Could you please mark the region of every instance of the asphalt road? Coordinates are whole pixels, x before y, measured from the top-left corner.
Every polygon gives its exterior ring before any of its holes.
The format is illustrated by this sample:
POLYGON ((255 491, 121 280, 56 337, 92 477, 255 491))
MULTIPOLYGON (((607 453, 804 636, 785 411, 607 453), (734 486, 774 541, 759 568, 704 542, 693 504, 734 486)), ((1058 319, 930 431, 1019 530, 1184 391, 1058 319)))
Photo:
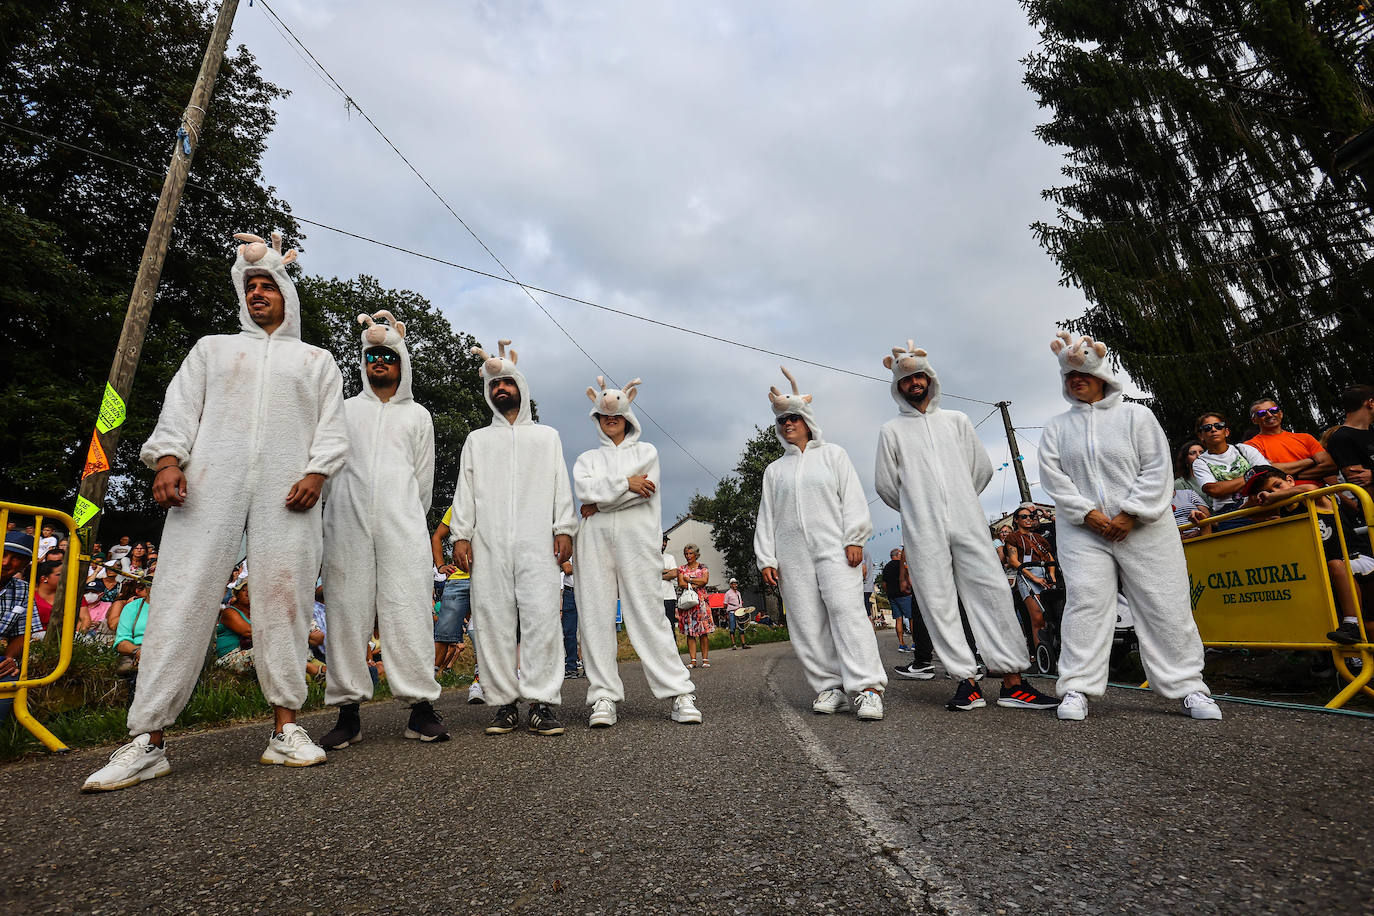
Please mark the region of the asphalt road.
MULTIPOLYGON (((176 737, 169 744, 173 774, 122 792, 84 797, 77 788, 110 749, 28 761, 0 769, 5 799, 0 815, 0 901, 19 912, 253 912, 942 913, 1363 913, 1371 910, 1371 720, 1225 704, 1223 723, 1193 722, 1153 695, 1114 691, 1081 723, 1059 723, 1051 713, 998 709, 946 713, 950 681, 892 683, 883 723, 811 714, 811 695, 787 644, 714 654, 712 669, 695 672, 705 725, 680 727, 667 719, 668 703, 653 700, 635 663, 622 666, 629 696, 614 729, 587 730, 583 680, 565 688, 565 737, 481 734, 491 712, 449 692, 437 704, 456 737, 439 746, 401 740, 405 711, 390 702, 364 708, 364 741, 317 767, 293 771, 256 763, 269 729, 258 724, 176 737)), ((315 736, 332 725, 331 713, 304 720, 315 736)), ((884 655, 897 662, 891 633, 883 635, 884 655)))

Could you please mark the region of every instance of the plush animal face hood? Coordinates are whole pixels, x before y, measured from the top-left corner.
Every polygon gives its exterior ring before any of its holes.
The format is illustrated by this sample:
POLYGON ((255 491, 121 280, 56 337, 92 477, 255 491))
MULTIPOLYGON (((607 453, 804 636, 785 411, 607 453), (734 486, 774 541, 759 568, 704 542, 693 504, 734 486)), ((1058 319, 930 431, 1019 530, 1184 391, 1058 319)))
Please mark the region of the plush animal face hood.
POLYGON ((525 377, 516 367, 519 355, 512 349, 506 351, 511 341, 507 339, 498 340, 499 349, 497 356, 490 355, 480 347, 472 347, 471 352, 483 360, 480 371, 484 396, 493 415, 492 425, 503 426, 528 424, 533 423, 528 386, 525 377), (490 383, 497 378, 509 378, 514 380, 521 395, 521 401, 517 418, 514 424, 509 424, 502 413, 492 403, 490 392, 490 383))
POLYGON ((621 447, 633 444, 639 440, 641 431, 639 422, 632 409, 631 405, 637 395, 638 386, 642 384, 641 379, 635 378, 622 389, 606 388, 604 377, 598 376, 596 380, 599 390, 589 386, 586 390, 586 395, 592 402, 591 417, 597 429, 598 438, 603 446, 614 446, 613 441, 602 430, 597 415, 622 416, 626 421, 626 433, 621 443, 621 447))
POLYGON ((775 435, 782 444, 785 452, 795 452, 800 451, 796 446, 786 442, 776 418, 790 414, 797 414, 803 418, 811 432, 811 443, 823 444, 822 432, 816 420, 812 404, 813 397, 809 394, 802 395, 795 379, 785 367, 779 367, 791 385, 791 394, 783 394, 775 387, 770 387, 769 400, 775 417, 774 428, 775 435))
POLYGON ((412 401, 412 378, 409 352, 405 340, 406 327, 403 322, 397 321, 389 311, 381 310, 370 316, 363 314, 358 315, 357 320, 364 328, 361 335, 360 370, 363 384, 361 396, 379 401, 367 377, 366 351, 374 347, 386 347, 396 352, 400 357, 400 377, 396 392, 391 401, 412 401))
POLYGON ((884 357, 882 364, 892 372, 890 392, 902 415, 921 415, 921 411, 909 404, 898 390, 898 382, 905 377, 917 374, 925 374, 929 379, 926 401, 926 413, 938 409, 941 393, 941 387, 937 376, 927 357, 926 351, 914 347, 914 341, 908 340, 905 347, 894 347, 890 356, 884 357))
POLYGON ((270 276, 276 283, 284 299, 285 316, 282 324, 271 336, 275 338, 289 338, 300 339, 300 310, 297 292, 285 268, 297 259, 298 251, 292 249, 283 254, 281 250, 282 238, 279 232, 272 232, 270 246, 263 238, 247 233, 235 233, 234 238, 244 243, 238 246, 236 259, 231 269, 231 275, 240 308, 239 313, 242 332, 253 336, 268 337, 267 332, 253 322, 248 310, 244 286, 249 276, 260 274, 270 276))
MULTIPOLYGON (((1051 350, 1059 360, 1061 379, 1072 371, 1082 372, 1104 380, 1104 399, 1091 406, 1100 407, 1109 407, 1120 401, 1123 391, 1122 385, 1110 370, 1105 345, 1087 336, 1082 336, 1075 342, 1067 332, 1061 331, 1050 344, 1051 350)), ((1060 388, 1064 398, 1072 406, 1079 406, 1084 404, 1071 394, 1065 381, 1060 388)))

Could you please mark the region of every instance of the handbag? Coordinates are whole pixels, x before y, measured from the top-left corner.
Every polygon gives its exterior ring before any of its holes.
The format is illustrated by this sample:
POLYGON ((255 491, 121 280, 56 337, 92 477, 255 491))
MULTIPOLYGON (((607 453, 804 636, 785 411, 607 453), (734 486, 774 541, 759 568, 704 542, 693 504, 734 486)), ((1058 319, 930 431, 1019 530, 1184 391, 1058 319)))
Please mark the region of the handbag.
POLYGON ((694 589, 689 587, 682 592, 677 599, 676 605, 679 610, 690 610, 698 606, 700 602, 699 596, 694 589))

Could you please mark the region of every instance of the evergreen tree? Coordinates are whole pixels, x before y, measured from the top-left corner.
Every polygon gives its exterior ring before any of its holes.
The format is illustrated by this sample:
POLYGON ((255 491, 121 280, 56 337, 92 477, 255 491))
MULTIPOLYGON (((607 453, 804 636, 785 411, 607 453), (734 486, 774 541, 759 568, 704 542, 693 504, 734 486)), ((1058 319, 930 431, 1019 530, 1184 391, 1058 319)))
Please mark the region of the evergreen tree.
POLYGON ((772 427, 761 429, 756 427, 756 433, 744 446, 734 474, 720 480, 713 495, 707 496, 697 493, 689 503, 689 515, 713 524, 712 537, 715 548, 724 556, 730 571, 747 589, 762 590, 763 583, 757 568, 753 546, 758 509, 761 501, 763 476, 767 465, 783 455, 783 448, 772 427))
POLYGON ((1081 287, 1091 305, 1069 328, 1105 340, 1128 373, 1154 395, 1153 406, 1169 432, 1182 436, 1203 409, 1222 409, 1238 420, 1254 397, 1275 396, 1294 426, 1314 432, 1334 415, 1337 393, 1349 384, 1374 380, 1374 244, 1370 174, 1336 172, 1331 158, 1339 144, 1374 121, 1374 19, 1362 3, 1284 0, 1021 0, 1043 43, 1028 59, 1025 82, 1054 117, 1036 131, 1043 140, 1066 150, 1068 184, 1044 192, 1058 207, 1058 223, 1033 225, 1036 237, 1062 268, 1063 283, 1081 287))

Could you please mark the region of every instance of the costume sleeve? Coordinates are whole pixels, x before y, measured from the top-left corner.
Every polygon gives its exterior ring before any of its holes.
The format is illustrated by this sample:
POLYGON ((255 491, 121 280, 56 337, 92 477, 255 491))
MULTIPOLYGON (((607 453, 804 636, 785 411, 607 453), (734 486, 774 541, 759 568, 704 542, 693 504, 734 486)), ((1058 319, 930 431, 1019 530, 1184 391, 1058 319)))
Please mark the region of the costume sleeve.
POLYGON ((170 455, 176 457, 179 465, 185 465, 197 435, 205 399, 208 369, 205 341, 200 341, 191 350, 174 376, 167 390, 156 426, 141 449, 140 458, 149 468, 155 468, 159 458, 170 455))
POLYGON ((774 465, 770 465, 765 471, 762 487, 761 502, 757 513, 754 546, 757 567, 761 570, 769 567, 778 568, 774 525, 773 490, 774 465))
POLYGON ((571 536, 577 532, 579 515, 574 508, 572 491, 560 439, 555 435, 554 500, 552 520, 554 534, 571 536))
POLYGON ((961 413, 959 415, 963 434, 966 438, 970 464, 970 475, 976 493, 981 493, 989 484, 994 474, 991 459, 967 416, 961 413))
POLYGON ((428 411, 421 406, 421 416, 422 422, 417 424, 417 432, 415 473, 421 505, 426 514, 430 509, 433 498, 433 485, 435 461, 435 439, 432 418, 428 411))
POLYGON ((841 517, 841 524, 844 546, 863 546, 872 533, 873 529, 865 495, 855 469, 846 452, 838 446, 832 446, 835 456, 833 465, 837 480, 841 517))
POLYGON ((1059 426, 1052 421, 1047 423, 1041 437, 1038 453, 1041 486, 1056 505, 1056 513, 1074 525, 1082 525, 1087 514, 1097 507, 1095 503, 1081 494, 1070 477, 1063 469, 1059 456, 1059 426))
POLYGON ((1120 510, 1145 522, 1153 522, 1170 511, 1173 493, 1172 463, 1167 438, 1161 426, 1149 411, 1136 405, 1119 405, 1132 408, 1131 432, 1134 448, 1139 459, 1139 470, 1126 496, 1120 505, 1120 510))
POLYGON ((475 525, 475 503, 474 472, 471 455, 473 451, 471 435, 469 436, 460 455, 460 469, 449 520, 451 535, 455 541, 472 541, 475 525))
POLYGON ((334 360, 319 360, 323 368, 319 384, 318 397, 319 413, 305 473, 331 477, 341 469, 348 455, 348 430, 345 412, 341 374, 334 360))
POLYGON ((882 501, 891 508, 900 512, 900 473, 895 436, 888 427, 883 427, 880 432, 875 465, 875 488, 882 501))

